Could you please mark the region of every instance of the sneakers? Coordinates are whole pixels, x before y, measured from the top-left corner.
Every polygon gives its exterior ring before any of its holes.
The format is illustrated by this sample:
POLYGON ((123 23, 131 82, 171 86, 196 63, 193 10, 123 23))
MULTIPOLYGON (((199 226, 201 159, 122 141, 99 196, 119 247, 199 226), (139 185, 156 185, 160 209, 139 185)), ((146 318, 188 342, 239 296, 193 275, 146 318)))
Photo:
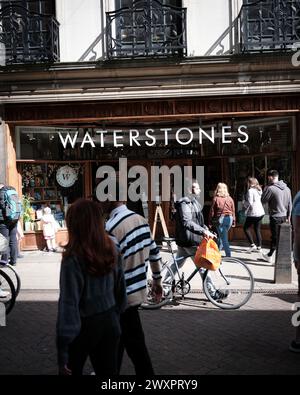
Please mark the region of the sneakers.
POLYGON ((296 353, 300 353, 300 343, 295 342, 297 341, 292 341, 289 347, 289 350, 296 353))
POLYGON ((223 300, 227 298, 229 294, 229 291, 227 290, 222 291, 218 290, 217 289, 213 295, 211 295, 214 300, 218 301, 223 300))
POLYGON ((257 246, 254 244, 250 246, 247 250, 248 253, 251 253, 255 251, 260 252, 261 252, 261 247, 259 246, 257 246))
POLYGON ((271 258, 273 257, 266 254, 261 253, 261 258, 265 261, 269 263, 272 263, 273 259, 271 258))
POLYGON ((257 248, 255 244, 254 244, 250 246, 251 247, 247 249, 248 254, 249 253, 253 253, 252 252, 257 250, 257 248))
POLYGON ((0 290, 0 298, 5 298, 9 296, 9 292, 5 291, 4 292, 1 288, 0 290))

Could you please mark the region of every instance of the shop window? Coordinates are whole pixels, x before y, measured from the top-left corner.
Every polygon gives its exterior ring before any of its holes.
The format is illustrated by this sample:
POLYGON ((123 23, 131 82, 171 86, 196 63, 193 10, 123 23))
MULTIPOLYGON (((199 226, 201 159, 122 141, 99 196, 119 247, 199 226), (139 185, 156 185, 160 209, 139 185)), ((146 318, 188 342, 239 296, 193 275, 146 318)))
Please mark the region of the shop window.
POLYGON ((30 199, 33 217, 31 219, 31 230, 40 230, 40 220, 44 207, 50 207, 55 218, 61 227, 65 228, 65 215, 69 205, 79 198, 84 197, 83 167, 78 164, 44 163, 33 164, 31 163, 21 163, 17 166, 22 178, 22 194, 30 199), (69 173, 64 177, 64 171, 69 173))
MULTIPOLYGON (((283 154, 278 156, 274 155, 251 156, 246 158, 234 157, 228 158, 229 176, 230 183, 229 184, 231 196, 234 198, 236 204, 237 218, 237 224, 243 224, 245 217, 243 209, 243 202, 247 188, 247 181, 248 177, 256 177, 263 189, 267 184, 267 171, 270 169, 275 169, 280 173, 280 178, 290 187, 292 187, 292 156, 283 154)), ((263 224, 269 224, 268 205, 264 206, 266 214, 263 220, 263 224)))

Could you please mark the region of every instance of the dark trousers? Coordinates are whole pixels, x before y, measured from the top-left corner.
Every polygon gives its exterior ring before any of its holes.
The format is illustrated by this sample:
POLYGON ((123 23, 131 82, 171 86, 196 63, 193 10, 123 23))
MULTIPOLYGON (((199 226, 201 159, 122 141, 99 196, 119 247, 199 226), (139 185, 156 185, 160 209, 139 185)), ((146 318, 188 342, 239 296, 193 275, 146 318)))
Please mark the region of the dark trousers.
POLYGON ((9 240, 9 251, 6 251, 1 257, 2 260, 7 261, 10 257, 10 262, 11 264, 15 264, 17 260, 18 252, 17 231, 17 223, 6 224, 2 223, 0 225, 0 233, 4 236, 9 240))
POLYGON ((77 338, 69 345, 69 358, 68 367, 72 370, 72 375, 77 376, 82 375, 83 369, 88 356, 90 357, 91 363, 97 376, 106 375, 118 375, 118 349, 120 337, 120 328, 119 315, 114 311, 110 311, 90 317, 82 319, 82 324, 81 331, 77 338))
POLYGON ((270 217, 270 221, 271 239, 271 245, 270 250, 268 254, 268 256, 272 256, 273 254, 276 250, 278 241, 279 227, 282 223, 286 222, 287 217, 270 217))
POLYGON ((122 359, 123 359, 124 349, 125 349, 135 368, 136 375, 143 376, 150 376, 154 375, 154 373, 150 357, 146 346, 144 333, 143 330, 138 310, 138 307, 129 307, 121 316, 121 331, 122 331, 120 344, 119 349, 119 354, 118 358, 119 364, 119 370, 121 369, 122 359))
POLYGON ((263 216, 259 216, 261 217, 247 217, 243 228, 246 236, 248 240, 251 245, 255 244, 253 240, 252 234, 250 228, 253 226, 256 237, 258 247, 261 247, 262 243, 261 228, 261 222, 263 218, 263 216))

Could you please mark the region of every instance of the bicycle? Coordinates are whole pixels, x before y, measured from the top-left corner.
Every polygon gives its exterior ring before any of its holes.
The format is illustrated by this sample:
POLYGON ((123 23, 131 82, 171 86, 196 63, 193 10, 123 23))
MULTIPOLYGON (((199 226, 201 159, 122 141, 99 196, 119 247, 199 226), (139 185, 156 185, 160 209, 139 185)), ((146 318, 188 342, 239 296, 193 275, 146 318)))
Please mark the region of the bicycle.
POLYGON ((9 314, 13 308, 15 304, 16 298, 16 291, 13 282, 8 274, 1 269, 0 270, 0 286, 1 290, 8 293, 7 297, 3 298, 0 299, 0 303, 4 303, 6 310, 6 314, 9 314))
POLYGON ((2 260, 0 260, 0 268, 5 272, 8 274, 12 281, 13 282, 16 293, 16 297, 18 296, 20 291, 21 285, 21 280, 15 268, 6 261, 2 260))
MULTIPOLYGON (((230 257, 222 257, 221 266, 215 271, 204 270, 202 279, 203 281, 203 290, 205 295, 210 302, 221 309, 232 310, 237 309, 246 304, 251 297, 254 289, 254 279, 251 271, 246 264, 239 259, 230 257), (221 297, 216 297, 216 293, 211 291, 212 284, 215 289, 221 297)), ((186 280, 183 271, 180 272, 177 262, 183 259, 183 257, 176 258, 175 254, 170 243, 176 242, 174 238, 164 238, 163 241, 167 243, 169 252, 171 252, 171 259, 163 264, 161 272, 162 277, 163 297, 159 302, 151 292, 152 284, 152 280, 147 280, 147 301, 140 306, 144 309, 157 309, 165 305, 172 303, 178 294, 183 299, 191 290, 191 286, 190 282, 195 275, 201 270, 197 267, 186 280), (170 269, 173 263, 177 269, 175 273, 170 269)))

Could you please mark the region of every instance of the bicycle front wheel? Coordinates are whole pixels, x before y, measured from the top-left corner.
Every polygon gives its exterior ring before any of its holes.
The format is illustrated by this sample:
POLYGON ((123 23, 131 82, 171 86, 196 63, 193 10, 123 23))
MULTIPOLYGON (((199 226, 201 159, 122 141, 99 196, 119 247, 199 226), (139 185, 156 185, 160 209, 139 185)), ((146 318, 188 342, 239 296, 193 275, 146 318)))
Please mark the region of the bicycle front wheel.
POLYGON ((147 293, 146 300, 141 304, 141 308, 146 309, 158 309, 167 304, 172 300, 173 295, 172 286, 174 278, 174 275, 171 270, 167 261, 162 267, 161 273, 162 279, 162 283, 163 293, 162 297, 159 302, 152 293, 152 280, 148 278, 147 285, 147 293))
POLYGON ((15 268, 11 265, 4 261, 0 261, 0 264, 1 270, 7 273, 13 282, 16 293, 16 297, 17 297, 20 291, 21 285, 21 280, 15 268))
POLYGON ((16 293, 14 285, 7 273, 0 269, 0 290, 8 294, 7 295, 6 297, 0 298, 0 302, 4 303, 6 310, 6 314, 9 314, 13 308, 15 303, 16 297, 16 293))
POLYGON ((246 264, 238 259, 229 257, 223 257, 220 267, 217 271, 209 271, 205 279, 203 286, 206 297, 216 306, 222 309, 237 309, 246 304, 251 297, 254 289, 254 279, 251 271, 246 264))

